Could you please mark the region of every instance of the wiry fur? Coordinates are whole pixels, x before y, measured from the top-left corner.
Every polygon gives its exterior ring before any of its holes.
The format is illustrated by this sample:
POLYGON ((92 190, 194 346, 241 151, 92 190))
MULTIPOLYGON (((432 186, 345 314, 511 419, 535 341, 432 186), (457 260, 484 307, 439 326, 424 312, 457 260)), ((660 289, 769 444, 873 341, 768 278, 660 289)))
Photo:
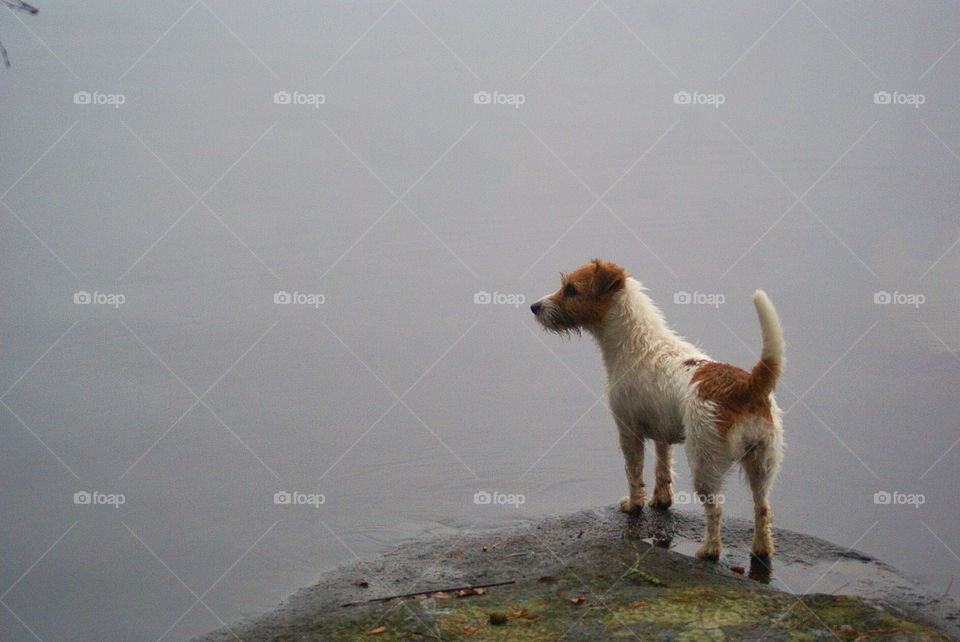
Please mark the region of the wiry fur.
POLYGON ((777 313, 766 294, 757 290, 753 298, 759 317, 763 338, 761 358, 750 372, 713 360, 669 329, 660 310, 646 294, 642 285, 615 264, 595 260, 564 276, 561 288, 531 305, 537 320, 548 330, 564 333, 585 329, 597 340, 607 372, 609 406, 618 427, 630 494, 621 500, 621 509, 630 513, 641 509, 645 501, 643 474, 644 439, 653 439, 657 446, 656 484, 651 506, 665 508, 672 504, 671 444, 684 442, 696 493, 703 501, 707 519, 705 538, 697 554, 701 558, 718 559, 721 548, 719 499, 723 477, 733 464, 740 461, 750 485, 755 505, 754 555, 767 558, 773 551, 768 493, 781 463, 783 446, 781 412, 771 394, 784 364, 784 341, 777 313))

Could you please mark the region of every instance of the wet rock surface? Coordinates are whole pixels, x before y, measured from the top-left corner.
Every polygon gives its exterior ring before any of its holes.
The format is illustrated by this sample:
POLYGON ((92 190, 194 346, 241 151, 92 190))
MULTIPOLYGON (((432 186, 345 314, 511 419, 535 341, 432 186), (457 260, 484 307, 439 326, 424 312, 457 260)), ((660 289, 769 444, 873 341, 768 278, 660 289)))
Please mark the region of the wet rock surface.
POLYGON ((565 639, 814 640, 819 639, 960 640, 960 611, 952 601, 931 594, 882 561, 813 537, 777 529, 777 553, 770 565, 749 558, 750 522, 729 519, 724 523, 725 551, 718 564, 690 558, 700 535, 703 521, 695 513, 651 511, 630 518, 611 507, 540 519, 523 526, 406 544, 380 557, 344 565, 325 574, 320 582, 295 594, 273 612, 203 636, 200 640, 317 640, 406 640, 410 639, 531 640, 565 639))

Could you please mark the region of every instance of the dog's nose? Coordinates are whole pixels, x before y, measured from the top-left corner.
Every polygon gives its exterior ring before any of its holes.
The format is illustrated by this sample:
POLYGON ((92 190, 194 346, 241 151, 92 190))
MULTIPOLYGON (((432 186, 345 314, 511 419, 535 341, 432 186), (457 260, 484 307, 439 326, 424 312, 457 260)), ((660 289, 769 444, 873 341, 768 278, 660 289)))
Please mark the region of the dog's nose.
POLYGON ((531 310, 535 315, 539 313, 539 312, 543 306, 544 305, 540 302, 535 302, 530 306, 531 310))

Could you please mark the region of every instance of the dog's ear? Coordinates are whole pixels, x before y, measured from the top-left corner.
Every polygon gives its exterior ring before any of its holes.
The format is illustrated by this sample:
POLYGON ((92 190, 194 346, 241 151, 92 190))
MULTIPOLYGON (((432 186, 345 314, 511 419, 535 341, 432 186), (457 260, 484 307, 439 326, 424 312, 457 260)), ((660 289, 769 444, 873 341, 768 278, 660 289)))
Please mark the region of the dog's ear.
POLYGON ((619 290, 623 287, 626 275, 623 269, 614 264, 602 261, 595 260, 596 271, 594 276, 593 285, 596 293, 601 295, 619 290))

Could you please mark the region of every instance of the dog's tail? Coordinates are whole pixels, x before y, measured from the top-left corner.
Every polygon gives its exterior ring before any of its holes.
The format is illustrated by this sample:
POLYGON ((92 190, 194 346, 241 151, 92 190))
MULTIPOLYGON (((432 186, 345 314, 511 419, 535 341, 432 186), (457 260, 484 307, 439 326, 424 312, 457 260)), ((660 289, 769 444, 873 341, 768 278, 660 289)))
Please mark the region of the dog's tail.
POLYGON ((780 321, 774 306, 765 292, 761 290, 757 290, 752 297, 758 315, 762 333, 762 351, 760 359, 753 368, 750 374, 749 385, 750 396, 759 400, 769 395, 774 389, 783 367, 785 345, 780 321))

